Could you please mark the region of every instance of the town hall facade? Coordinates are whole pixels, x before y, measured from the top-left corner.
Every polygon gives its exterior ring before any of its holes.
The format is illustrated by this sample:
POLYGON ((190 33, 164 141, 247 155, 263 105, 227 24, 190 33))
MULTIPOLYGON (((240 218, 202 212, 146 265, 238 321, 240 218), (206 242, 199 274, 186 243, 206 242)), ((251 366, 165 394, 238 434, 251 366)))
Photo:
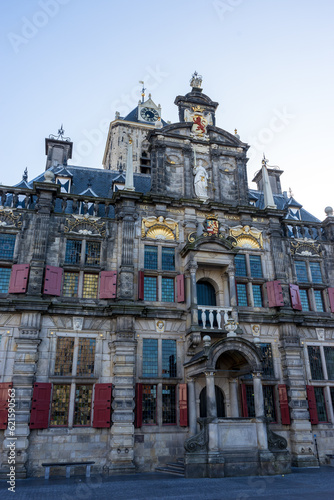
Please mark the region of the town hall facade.
MULTIPOLYGON (((202 92, 202 79, 196 72, 191 79, 191 92, 175 97, 180 119, 174 124, 163 120, 161 107, 143 93, 138 105, 126 118, 117 113, 109 128, 102 169, 70 165, 73 146, 62 130, 46 139, 46 170, 31 182, 25 173, 21 182, 13 187, 0 186, 0 472, 4 478, 8 471, 8 444, 14 432, 16 440, 16 478, 43 475, 45 463, 93 462, 93 474, 152 471, 171 462, 179 463, 186 477, 215 477, 288 473, 291 466, 312 467, 327 463, 334 450, 334 217, 330 206, 322 223, 281 188, 282 169, 270 168, 265 156, 254 179, 258 189, 249 189, 247 174, 247 145, 237 136, 218 127, 215 115, 218 104, 202 92), (15 394, 15 423, 10 417, 10 394, 15 394)), ((50 473, 62 473, 56 464, 50 473)))

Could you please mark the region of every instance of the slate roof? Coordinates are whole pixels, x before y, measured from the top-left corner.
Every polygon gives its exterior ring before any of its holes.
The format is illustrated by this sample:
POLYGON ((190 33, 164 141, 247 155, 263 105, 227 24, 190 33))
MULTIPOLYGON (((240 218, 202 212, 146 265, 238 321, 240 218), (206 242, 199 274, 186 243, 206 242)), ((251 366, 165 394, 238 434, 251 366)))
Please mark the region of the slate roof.
MULTIPOLYGON (((67 165, 66 169, 72 177, 72 180, 70 194, 80 194, 84 193, 89 196, 95 196, 103 198, 112 198, 112 185, 114 181, 119 182, 120 180, 120 172, 96 168, 67 165)), ((137 192, 146 193, 151 189, 151 179, 149 174, 134 173, 134 187, 137 192)), ((44 180, 44 172, 26 184, 24 187, 33 188, 33 181, 43 182, 44 180)), ((64 167, 59 165, 55 167, 51 167, 50 169, 56 176, 59 171, 62 171, 64 167)))
MULTIPOLYGON (((320 220, 314 216, 304 209, 302 205, 295 200, 291 198, 289 198, 283 194, 273 194, 275 204, 279 210, 284 210, 289 209, 290 206, 300 209, 300 220, 306 222, 320 222, 320 220), (289 200, 293 200, 292 202, 289 200)), ((264 195, 262 191, 259 191, 250 189, 249 191, 250 199, 255 201, 256 197, 256 207, 264 209, 264 195)), ((289 213, 288 213, 285 219, 298 220, 289 213)))

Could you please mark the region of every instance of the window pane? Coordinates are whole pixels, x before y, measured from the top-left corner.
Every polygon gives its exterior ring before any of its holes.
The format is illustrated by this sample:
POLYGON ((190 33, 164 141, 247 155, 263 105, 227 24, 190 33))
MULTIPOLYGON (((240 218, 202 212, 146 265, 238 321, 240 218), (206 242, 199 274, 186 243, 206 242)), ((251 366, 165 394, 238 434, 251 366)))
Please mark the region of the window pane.
POLYGON ((275 377, 273 360, 271 344, 265 343, 261 343, 260 346, 263 359, 262 358, 263 376, 266 377, 275 377))
POLYGON ((162 377, 177 377, 176 366, 176 341, 172 340, 162 339, 162 377))
POLYGON ((95 348, 96 344, 96 339, 90 338, 81 338, 79 339, 77 368, 76 375, 94 375, 95 348))
POLYGON ((251 276, 257 278, 255 277, 261 278, 263 277, 261 261, 261 256, 250 255, 249 257, 250 261, 250 266, 251 276))
POLYGON ((274 387, 265 385, 264 384, 263 389, 264 404, 265 416, 269 421, 270 422, 276 422, 276 415, 274 399, 274 387))
POLYGON ((86 425, 90 425, 91 410, 92 394, 92 385, 77 385, 75 391, 75 397, 74 416, 73 425, 80 425, 84 426, 86 425))
POLYGON ((99 265, 100 263, 100 246, 101 248, 100 242, 93 242, 87 241, 86 243, 86 247, 85 264, 89 266, 90 265, 99 265))
POLYGON ((175 270, 175 249, 173 248, 162 247, 162 270, 175 270))
POLYGON ((246 385, 246 397, 248 413, 248 417, 255 417, 255 410, 254 393, 253 386, 251 385, 246 385))
POLYGON ((78 280, 79 276, 78 273, 74 273, 66 272, 64 274, 63 292, 63 296, 68 297, 78 297, 78 280))
POLYGON ((161 300, 165 302, 174 302, 174 279, 172 278, 162 278, 162 293, 161 300))
POLYGON ((9 260, 13 259, 14 249, 16 237, 16 235, 10 234, 6 234, 2 233, 1 235, 0 233, 0 258, 9 260))
POLYGON ((154 377, 158 376, 158 339, 143 339, 143 369, 142 373, 143 377, 154 377))
POLYGON ((162 385, 162 424, 176 424, 176 385, 162 385))
POLYGON ((68 240, 67 239, 66 244, 65 263, 68 264, 80 264, 82 242, 78 240, 68 240))
POLYGON ((307 290, 303 289, 300 289, 299 291, 302 308, 303 311, 308 311, 310 310, 309 306, 308 295, 307 290))
POLYGON ((158 266, 158 247, 147 245, 145 245, 144 250, 144 268, 146 269, 150 269, 157 270, 158 266))
POLYGON ((320 312, 324 312, 324 305, 322 297, 322 292, 319 290, 314 290, 314 293, 316 310, 320 312))
POLYGON ((334 380, 334 347, 326 346, 325 345, 324 350, 326 364, 328 375, 328 379, 330 380, 334 380))
POLYGON ((253 294, 254 306, 257 307, 262 307, 262 299, 261 286, 259 285, 252 285, 253 290, 253 294))
POLYGON ((156 413, 156 405, 157 385, 143 385, 142 414, 142 424, 157 424, 156 413))
POLYGON ((97 274, 89 274, 85 273, 84 276, 83 288, 83 292, 82 297, 85 298, 97 298, 98 284, 99 275, 97 274))
POLYGON ((1 266, 0 271, 0 293, 8 293, 9 284, 11 272, 11 268, 2 268, 1 266))
POLYGON ((235 256, 235 275, 238 276, 247 276, 246 265, 245 255, 240 254, 235 256))
POLYGON ((316 262, 310 262, 310 267, 312 279, 313 284, 314 283, 322 283, 322 279, 320 263, 316 262))
POLYGON ((68 425, 68 415, 70 395, 70 385, 54 385, 53 388, 50 425, 53 426, 64 426, 68 425))
POLYGON ((309 282, 307 274, 306 262, 302 261, 295 261, 295 264, 297 279, 300 282, 309 282))
POLYGON ((324 392, 322 387, 314 387, 314 389, 316 404, 319 422, 328 422, 327 415, 325 401, 324 392))
POLYGON ((246 284, 237 284, 237 297, 238 305, 241 306, 248 306, 247 293, 246 284))
POLYGON ((333 409, 334 412, 334 387, 331 387, 330 390, 331 397, 333 409))
POLYGON ((149 277, 145 276, 144 279, 144 300, 151 301, 156 301, 157 299, 157 278, 155 277, 149 277))
POLYGON ((309 359, 312 378, 312 379, 317 380, 323 380, 324 378, 322 368, 322 363, 320 353, 320 347, 318 346, 308 346, 308 353, 309 359))
POLYGON ((74 338, 64 337, 58 337, 57 340, 56 361, 55 364, 55 375, 60 375, 64 376, 72 374, 73 354, 74 348, 74 338))

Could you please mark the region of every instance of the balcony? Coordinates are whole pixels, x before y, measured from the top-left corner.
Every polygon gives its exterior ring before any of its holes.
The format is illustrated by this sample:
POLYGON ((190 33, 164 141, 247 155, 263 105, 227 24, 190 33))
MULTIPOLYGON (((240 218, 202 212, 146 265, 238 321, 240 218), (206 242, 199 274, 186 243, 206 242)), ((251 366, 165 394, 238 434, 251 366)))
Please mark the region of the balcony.
POLYGON ((208 306, 203 306, 199 305, 198 308, 199 324, 203 330, 206 329, 212 329, 224 330, 224 326, 228 321, 232 319, 229 315, 232 311, 232 307, 208 306))

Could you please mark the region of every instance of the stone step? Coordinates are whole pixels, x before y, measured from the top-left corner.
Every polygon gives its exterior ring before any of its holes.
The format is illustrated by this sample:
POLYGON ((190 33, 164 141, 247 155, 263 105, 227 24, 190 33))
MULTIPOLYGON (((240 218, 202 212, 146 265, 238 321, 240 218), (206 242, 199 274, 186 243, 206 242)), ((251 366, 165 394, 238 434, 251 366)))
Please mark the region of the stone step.
POLYGON ((157 467, 155 470, 161 472, 179 475, 180 476, 184 476, 184 459, 180 458, 176 460, 178 461, 176 462, 172 462, 168 463, 164 466, 157 467))

